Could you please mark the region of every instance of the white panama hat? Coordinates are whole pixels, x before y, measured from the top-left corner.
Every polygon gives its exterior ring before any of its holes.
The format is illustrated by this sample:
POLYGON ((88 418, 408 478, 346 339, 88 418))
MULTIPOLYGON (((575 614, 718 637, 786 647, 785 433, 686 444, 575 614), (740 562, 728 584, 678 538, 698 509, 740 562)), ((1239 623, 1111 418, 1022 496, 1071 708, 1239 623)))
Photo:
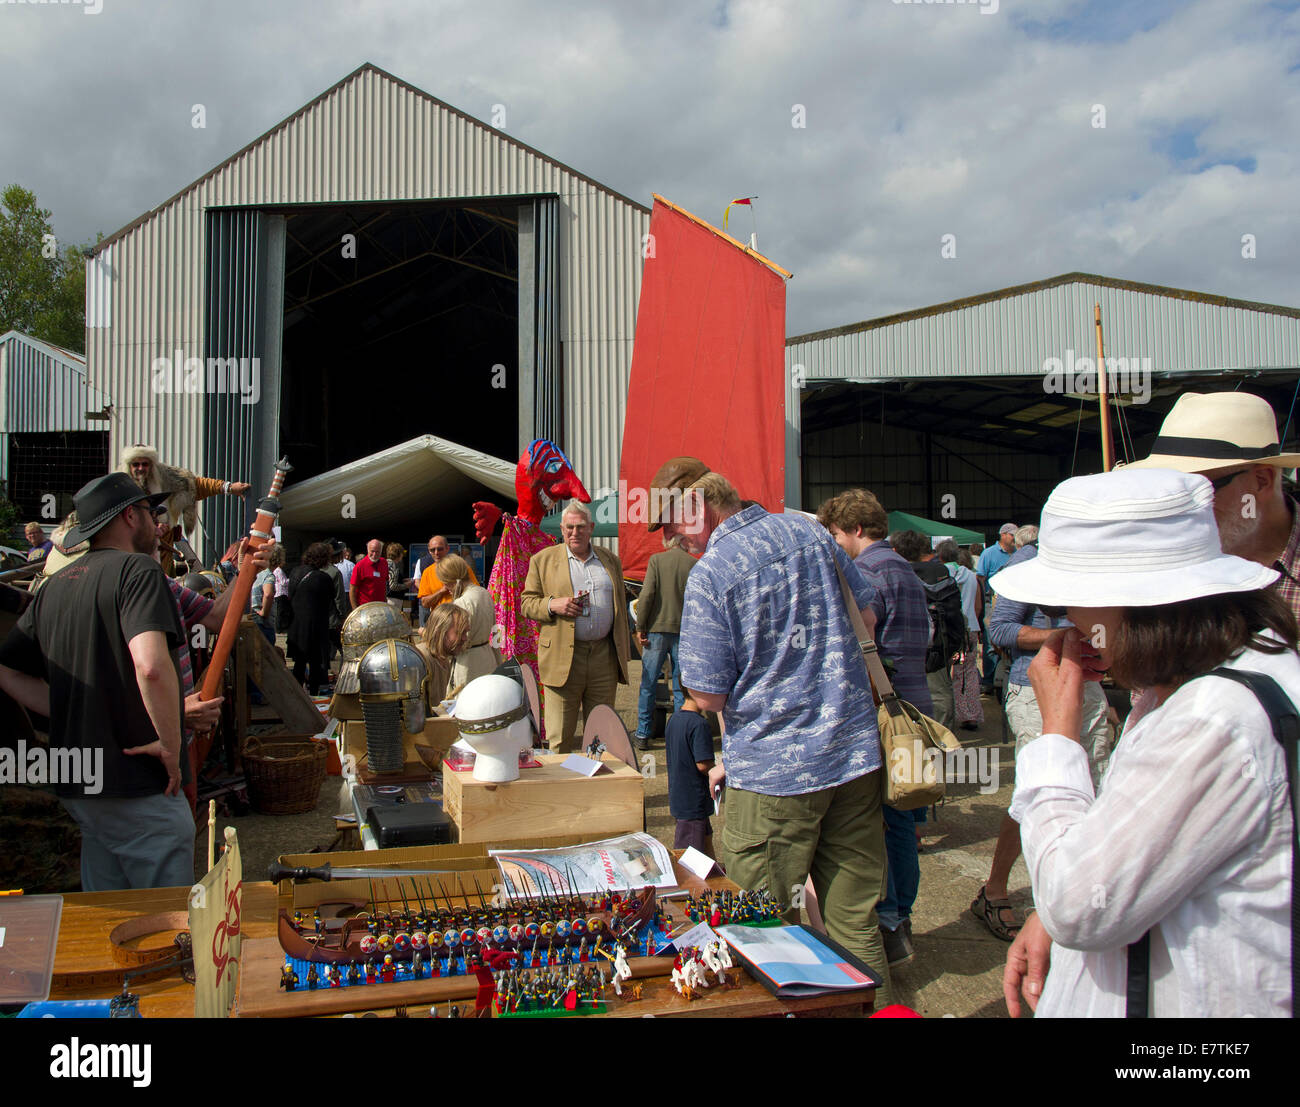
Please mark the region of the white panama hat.
POLYGON ((1149 607, 1220 594, 1259 590, 1272 584, 1279 576, 1278 571, 1222 552, 1213 506, 1214 490, 1206 478, 1169 469, 1129 469, 1068 479, 1054 489, 1042 513, 1037 558, 1001 569, 994 582, 994 590, 1012 600, 1050 607, 1149 607))

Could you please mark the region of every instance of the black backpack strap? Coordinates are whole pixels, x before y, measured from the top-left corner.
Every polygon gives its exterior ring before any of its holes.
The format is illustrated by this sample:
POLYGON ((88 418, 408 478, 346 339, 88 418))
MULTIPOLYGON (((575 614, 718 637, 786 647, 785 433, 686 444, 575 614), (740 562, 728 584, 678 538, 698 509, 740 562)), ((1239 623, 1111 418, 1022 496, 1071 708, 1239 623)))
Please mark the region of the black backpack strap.
POLYGON ((1139 939, 1128 946, 1127 959, 1126 1018, 1149 1018, 1149 962, 1150 930, 1139 939))
MULTIPOLYGON (((1295 887, 1296 876, 1300 869, 1300 832, 1297 828, 1297 814, 1300 810, 1300 765, 1297 758, 1298 741, 1300 737, 1300 711, 1273 678, 1263 674, 1220 667, 1204 675, 1224 677, 1246 687, 1256 696, 1270 721, 1274 737, 1282 747, 1288 781, 1293 816, 1292 835, 1291 969, 1293 1016, 1297 984, 1297 933, 1300 923, 1295 887)), ((1128 947, 1126 1018, 1148 1018, 1149 988, 1149 943, 1150 931, 1128 947)))

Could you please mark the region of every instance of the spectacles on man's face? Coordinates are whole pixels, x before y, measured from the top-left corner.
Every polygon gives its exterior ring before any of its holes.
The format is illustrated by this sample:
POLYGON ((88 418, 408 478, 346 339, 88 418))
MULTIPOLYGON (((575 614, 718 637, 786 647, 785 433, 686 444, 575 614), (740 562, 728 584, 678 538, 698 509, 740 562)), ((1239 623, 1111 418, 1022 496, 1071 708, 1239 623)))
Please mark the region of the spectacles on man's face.
POLYGON ((156 506, 151 505, 147 500, 130 505, 137 510, 145 512, 155 520, 157 520, 167 513, 167 508, 165 504, 160 504, 156 506))
POLYGON ((1241 475, 1250 471, 1248 467, 1229 474, 1226 474, 1218 478, 1211 480, 1212 488, 1217 492, 1225 488, 1241 475))

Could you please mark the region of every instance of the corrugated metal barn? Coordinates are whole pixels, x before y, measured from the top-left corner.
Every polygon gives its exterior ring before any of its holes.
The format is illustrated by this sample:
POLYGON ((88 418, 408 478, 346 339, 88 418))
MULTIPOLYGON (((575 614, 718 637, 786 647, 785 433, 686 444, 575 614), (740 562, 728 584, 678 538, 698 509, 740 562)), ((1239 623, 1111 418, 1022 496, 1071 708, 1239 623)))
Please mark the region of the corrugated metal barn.
POLYGON ((24 521, 39 520, 50 527, 71 510, 73 494, 89 480, 105 471, 108 455, 108 424, 102 394, 87 385, 85 359, 77 354, 11 329, 0 337, 0 490, 16 505, 24 521))
POLYGON ((1055 278, 787 340, 787 504, 813 510, 827 497, 852 486, 873 489, 885 507, 992 533, 1002 521, 1036 522, 1052 486, 1070 475, 1101 471, 1101 453, 1096 382, 1085 375, 1096 354, 1094 305, 1100 304, 1106 358, 1115 371, 1118 395, 1110 419, 1117 460, 1145 457, 1159 425, 1181 392, 1243 389, 1270 399, 1289 449, 1300 435, 1300 412, 1289 420, 1300 380, 1300 310, 1073 272, 1055 278))
MULTIPOLYGON (((371 65, 365 65, 165 203, 100 243, 88 263, 87 330, 89 377, 111 404, 112 452, 139 441, 156 446, 163 460, 211 477, 250 481, 259 496, 269 482, 273 460, 286 453, 301 480, 427 433, 509 460, 534 436, 561 442, 589 489, 615 486, 648 209, 371 65)), ((435 490, 413 490, 410 524, 415 541, 436 530, 462 534, 472 529, 468 503, 439 503, 435 490)), ((200 504, 208 551, 245 531, 252 505, 219 496, 200 504)), ((363 501, 332 532, 361 540, 370 535, 363 501)))

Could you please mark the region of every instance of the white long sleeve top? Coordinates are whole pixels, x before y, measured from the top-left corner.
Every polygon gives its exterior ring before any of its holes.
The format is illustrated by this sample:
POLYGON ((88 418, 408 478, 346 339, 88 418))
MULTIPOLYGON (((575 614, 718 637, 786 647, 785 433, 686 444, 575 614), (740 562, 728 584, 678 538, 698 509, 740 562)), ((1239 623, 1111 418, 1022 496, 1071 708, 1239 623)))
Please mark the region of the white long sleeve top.
MULTIPOLYGON (((1151 929, 1151 1015, 1159 1017, 1290 1016, 1291 809, 1283 753, 1261 704, 1250 690, 1224 678, 1202 677, 1181 686, 1158 708, 1149 692, 1135 706, 1096 797, 1083 748, 1062 735, 1045 734, 1019 753, 1011 815, 1019 821, 1037 909, 1055 945, 1037 1017, 1124 1017, 1128 945, 1151 929)), ((1300 704, 1300 660, 1294 652, 1267 654, 1248 649, 1225 667, 1266 673, 1300 704)))

